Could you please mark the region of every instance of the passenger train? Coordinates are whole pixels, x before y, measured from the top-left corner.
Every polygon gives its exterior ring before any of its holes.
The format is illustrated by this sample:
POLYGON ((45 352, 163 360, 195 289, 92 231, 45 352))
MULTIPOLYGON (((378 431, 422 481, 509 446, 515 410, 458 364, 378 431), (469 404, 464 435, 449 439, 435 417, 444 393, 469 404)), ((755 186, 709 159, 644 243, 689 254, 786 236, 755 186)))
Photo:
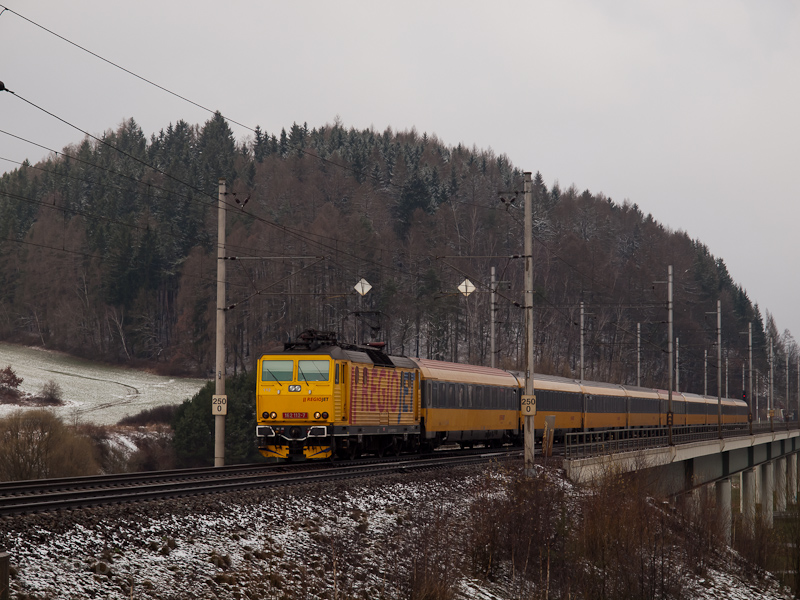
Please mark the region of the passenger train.
MULTIPOLYGON (((353 458, 365 453, 378 455, 430 450, 445 444, 497 446, 522 443, 524 419, 519 408, 525 379, 506 370, 385 354, 380 344, 357 346, 338 342, 334 333, 307 330, 295 342, 285 343, 283 351, 263 355, 258 361, 256 400, 258 450, 265 456, 292 461, 331 458, 353 458)), ((555 436, 570 432, 630 428, 653 428, 667 426, 667 391, 538 375, 533 376, 538 408, 533 422, 538 440, 543 435, 545 416, 555 416, 555 436)), ((673 392, 673 425, 716 425, 718 421, 717 398, 673 392)), ((722 419, 725 424, 748 423, 748 406, 743 400, 722 399, 722 419)))

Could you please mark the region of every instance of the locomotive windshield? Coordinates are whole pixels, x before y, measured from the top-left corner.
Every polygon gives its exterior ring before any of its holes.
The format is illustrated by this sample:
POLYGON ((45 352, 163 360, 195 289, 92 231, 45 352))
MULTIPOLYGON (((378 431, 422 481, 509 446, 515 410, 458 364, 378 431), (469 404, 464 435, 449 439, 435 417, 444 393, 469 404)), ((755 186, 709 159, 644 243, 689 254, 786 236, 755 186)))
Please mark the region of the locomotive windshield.
POLYGON ((298 380, 311 381, 329 381, 330 362, 326 360, 298 360, 298 380))
POLYGON ((262 363, 262 381, 292 381, 293 377, 293 360, 264 360, 262 363))

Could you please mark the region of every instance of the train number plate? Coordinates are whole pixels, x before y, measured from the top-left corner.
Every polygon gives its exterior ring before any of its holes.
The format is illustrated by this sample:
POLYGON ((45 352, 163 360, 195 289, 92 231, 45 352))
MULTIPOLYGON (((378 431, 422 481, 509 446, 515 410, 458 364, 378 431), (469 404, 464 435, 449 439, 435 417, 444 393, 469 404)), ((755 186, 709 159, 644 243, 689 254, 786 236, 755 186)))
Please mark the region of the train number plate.
POLYGON ((308 412, 286 412, 282 414, 284 419, 308 419, 308 412))

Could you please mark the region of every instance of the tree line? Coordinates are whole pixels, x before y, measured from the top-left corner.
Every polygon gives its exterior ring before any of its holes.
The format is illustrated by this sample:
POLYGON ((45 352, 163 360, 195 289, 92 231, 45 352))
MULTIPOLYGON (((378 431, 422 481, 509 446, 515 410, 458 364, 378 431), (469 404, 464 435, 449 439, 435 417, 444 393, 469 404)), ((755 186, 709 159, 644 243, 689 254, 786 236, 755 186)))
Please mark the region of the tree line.
MULTIPOLYGON (((256 128, 253 136, 239 142, 218 113, 201 126, 179 121, 147 138, 132 118, 102 136, 103 143, 86 139, 34 164, 27 161, 0 179, 0 338, 56 348, 96 359, 154 365, 165 372, 206 374, 213 370, 216 272, 216 203, 218 178, 227 178, 227 255, 251 258, 228 265, 227 358, 233 372, 248 372, 262 352, 310 327, 334 332, 347 341, 385 340, 391 353, 489 365, 490 269, 498 270, 497 365, 512 370, 524 369, 523 264, 522 255, 522 172, 504 155, 463 145, 449 146, 427 133, 346 129, 339 121, 310 129, 297 123, 275 135, 256 128), (362 299, 352 288, 363 276, 374 288, 362 299), (478 290, 465 298, 455 288, 468 277, 478 290)), ((581 301, 585 305, 586 378, 631 384, 636 382, 637 324, 641 326, 642 385, 667 387, 666 285, 667 265, 675 266, 675 335, 680 338, 680 390, 716 390, 716 318, 708 315, 721 300, 723 346, 731 395, 741 395, 741 368, 747 357, 747 323, 753 323, 757 387, 765 390, 770 340, 774 349, 776 398, 782 403, 787 375, 795 383, 798 347, 788 330, 781 333, 768 311, 765 315, 702 242, 664 226, 633 203, 551 183, 536 172, 533 183, 534 215, 535 347, 537 371, 574 377, 579 374, 581 301), (782 368, 789 356, 791 374, 782 368)))

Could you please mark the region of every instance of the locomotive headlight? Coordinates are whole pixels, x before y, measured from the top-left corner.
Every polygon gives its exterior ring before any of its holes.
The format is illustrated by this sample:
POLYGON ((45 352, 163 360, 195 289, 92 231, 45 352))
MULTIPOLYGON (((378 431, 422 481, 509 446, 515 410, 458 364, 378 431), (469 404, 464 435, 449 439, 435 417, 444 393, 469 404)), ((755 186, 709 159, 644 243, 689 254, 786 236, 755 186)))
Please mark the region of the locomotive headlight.
POLYGON ((324 419, 328 419, 329 415, 327 412, 323 412, 322 414, 322 418, 324 419))
POLYGON ((316 419, 320 419, 321 417, 321 413, 319 412, 315 412, 314 414, 314 418, 316 419))
POLYGON ((277 419, 277 414, 276 412, 272 412, 270 415, 270 418, 273 419, 277 419))
POLYGON ((270 418, 270 414, 267 410, 266 412, 262 413, 262 417, 265 419, 266 419, 270 418))

